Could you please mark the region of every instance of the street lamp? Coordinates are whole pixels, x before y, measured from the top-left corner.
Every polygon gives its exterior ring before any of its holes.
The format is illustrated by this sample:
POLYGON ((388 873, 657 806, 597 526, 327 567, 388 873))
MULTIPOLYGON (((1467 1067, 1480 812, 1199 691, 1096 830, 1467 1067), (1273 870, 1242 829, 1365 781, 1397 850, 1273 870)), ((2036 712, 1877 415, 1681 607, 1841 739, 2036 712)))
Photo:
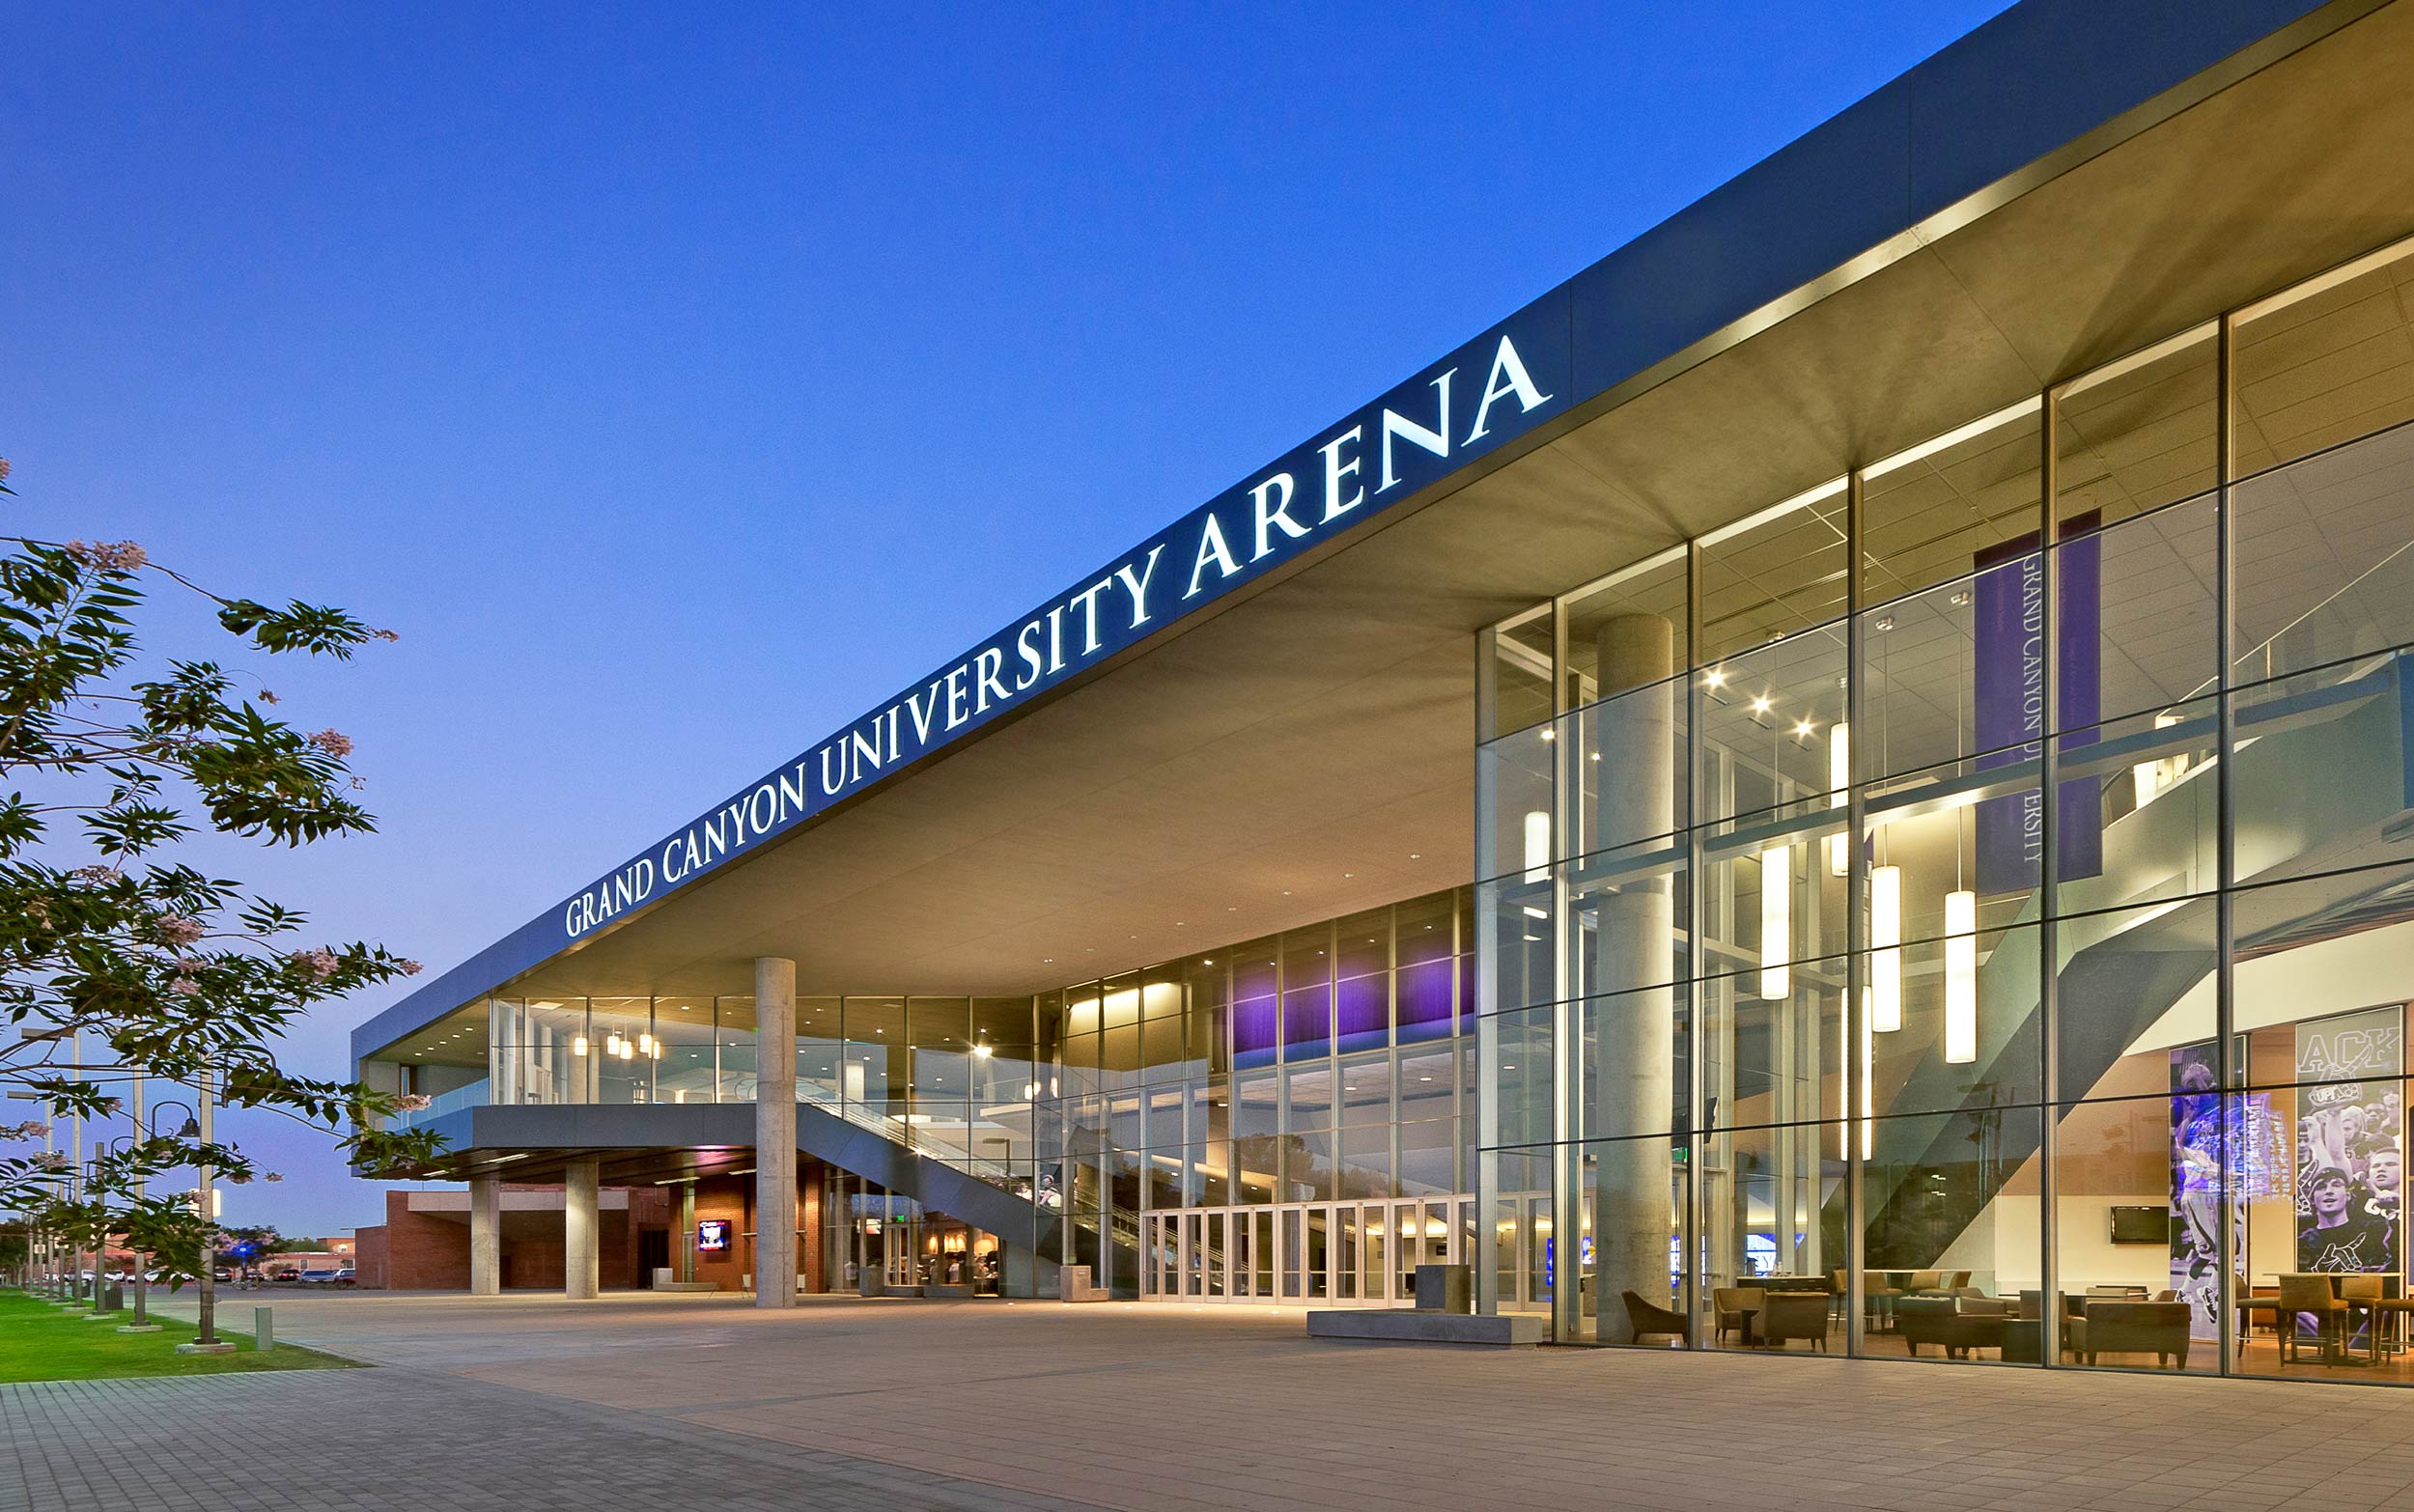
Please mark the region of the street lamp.
POLYGON ((214 1196, 214 1169, 208 1153, 211 1140, 212 1108, 211 1068, 205 1062, 195 1079, 196 1117, 185 1126, 197 1135, 199 1147, 195 1163, 198 1180, 196 1197, 202 1221, 203 1241, 198 1271, 198 1323, 194 1340, 175 1347, 178 1354, 223 1354, 233 1352, 234 1344, 217 1339, 214 1333, 214 1265, 217 1217, 214 1196))
MULTIPOLYGON (((182 1108, 188 1114, 175 1137, 188 1137, 196 1128, 189 1106, 171 1101, 147 1113, 144 1104, 146 1078, 138 1071, 133 1079, 132 1122, 145 1142, 162 1137, 157 1131, 158 1117, 170 1108, 182 1108)), ((138 1246, 131 1248, 134 1259, 134 1314, 131 1323, 119 1326, 117 1331, 127 1333, 148 1333, 161 1330, 148 1319, 147 1302, 149 1253, 138 1246)), ((147 1175, 138 1169, 133 1186, 137 1206, 147 1197, 147 1175)), ((134 1136, 123 1135, 108 1142, 110 1146, 130 1148, 134 1136)))

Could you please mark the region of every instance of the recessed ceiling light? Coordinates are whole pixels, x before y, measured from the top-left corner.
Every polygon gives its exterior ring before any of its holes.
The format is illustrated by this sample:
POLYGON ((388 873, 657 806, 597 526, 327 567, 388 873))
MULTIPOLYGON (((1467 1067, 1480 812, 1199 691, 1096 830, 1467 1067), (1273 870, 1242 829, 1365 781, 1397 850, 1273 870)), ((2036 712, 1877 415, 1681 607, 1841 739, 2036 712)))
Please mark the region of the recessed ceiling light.
POLYGON ((1759 714, 1768 712, 1772 704, 1771 698, 1766 694, 1757 696, 1752 700, 1751 708, 1753 713, 1759 714))

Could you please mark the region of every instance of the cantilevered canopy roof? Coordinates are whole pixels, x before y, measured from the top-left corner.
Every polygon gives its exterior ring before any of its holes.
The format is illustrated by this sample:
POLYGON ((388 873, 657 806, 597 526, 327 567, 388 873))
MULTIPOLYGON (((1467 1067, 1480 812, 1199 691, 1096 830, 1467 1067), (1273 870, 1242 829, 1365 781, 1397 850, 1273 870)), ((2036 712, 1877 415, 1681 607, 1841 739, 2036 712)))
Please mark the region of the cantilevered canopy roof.
MULTIPOLYGON (((1474 878, 1474 630, 1552 594, 1727 523, 2414 230, 2413 5, 2136 5, 2111 18, 2075 0, 2029 0, 1284 459, 1308 521, 1325 496, 1320 448, 1359 425, 1371 485, 1383 405, 1429 423, 1436 377, 1454 370, 1460 428, 1478 395, 1502 389, 1486 446, 1293 544, 1185 615, 1178 606, 990 720, 853 787, 819 812, 581 932, 551 912, 361 1027, 353 1049, 367 1054, 488 991, 533 996, 749 992, 755 956, 794 958, 800 992, 1020 994, 1119 970, 1474 878), (1540 406, 1502 387, 1497 337, 1516 333, 1540 406)), ((1211 507, 1242 537, 1269 467, 1211 507)), ((2158 465, 2152 449, 2110 447, 2110 487, 2158 465)), ((1192 518, 1160 571, 1193 573, 1192 518)), ((2369 406, 2370 393, 2298 401, 2369 406)))

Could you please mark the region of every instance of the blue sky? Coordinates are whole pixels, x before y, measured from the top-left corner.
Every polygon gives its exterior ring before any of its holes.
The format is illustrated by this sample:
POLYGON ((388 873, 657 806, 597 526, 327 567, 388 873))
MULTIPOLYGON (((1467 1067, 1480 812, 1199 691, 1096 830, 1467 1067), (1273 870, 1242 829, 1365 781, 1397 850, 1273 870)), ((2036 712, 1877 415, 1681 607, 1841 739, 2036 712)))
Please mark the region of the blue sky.
MULTIPOLYGON (((14 8, 0 133, 0 453, 15 462, 14 530, 135 541, 220 591, 339 602, 405 637, 348 667, 263 671, 294 718, 351 734, 381 832, 291 856, 213 847, 207 857, 313 913, 318 934, 374 938, 440 970, 1342 412, 1670 213, 2001 10, 1995 0, 1840 5, 873 7, 42 5, 14 8)), ((378 1220, 382 1204, 305 1133, 238 1123, 287 1182, 231 1193, 229 1218, 316 1233, 378 1220)), ((296 1070, 342 1075, 347 1030, 392 993, 317 1017, 287 1048, 296 1070)), ((195 651, 210 630, 190 605, 170 605, 152 630, 162 649, 195 651)))

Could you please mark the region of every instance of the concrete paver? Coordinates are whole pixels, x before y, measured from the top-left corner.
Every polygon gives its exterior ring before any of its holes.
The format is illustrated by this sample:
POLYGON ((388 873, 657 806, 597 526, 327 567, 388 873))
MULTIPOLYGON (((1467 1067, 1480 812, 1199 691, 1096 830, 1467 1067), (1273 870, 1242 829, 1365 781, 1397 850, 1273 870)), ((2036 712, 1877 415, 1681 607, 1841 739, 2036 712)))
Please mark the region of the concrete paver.
POLYGON ((335 1512, 655 1512, 699 1504, 745 1512, 797 1508, 869 1509, 1068 1508, 1075 1502, 804 1446, 787 1445, 407 1367, 0 1386, 0 1510, 21 1512, 243 1512, 291 1507, 335 1512))
MULTIPOLYGON (((384 1365, 375 1370, 0 1391, 0 1427, 49 1436, 28 1484, 69 1487, 55 1462, 85 1432, 141 1432, 149 1460, 206 1454, 224 1433, 251 1459, 299 1458, 276 1472, 291 1498, 345 1509, 408 1502, 422 1509, 660 1505, 702 1492, 728 1505, 983 1505, 1074 1504, 1137 1509, 1383 1505, 1463 1508, 1474 1499, 1537 1508, 2083 1509, 2414 1508, 2414 1391, 2150 1375, 1719 1354, 1461 1350, 1306 1341, 1298 1313, 1222 1306, 810 1301, 790 1312, 757 1312, 736 1298, 619 1295, 575 1303, 555 1297, 275 1295, 280 1335, 384 1365), (279 1427, 286 1414, 345 1421, 341 1454, 279 1427)), ((86 1498, 23 1504, 137 1509, 280 1505, 281 1500, 214 1500, 148 1470, 86 1498)))

